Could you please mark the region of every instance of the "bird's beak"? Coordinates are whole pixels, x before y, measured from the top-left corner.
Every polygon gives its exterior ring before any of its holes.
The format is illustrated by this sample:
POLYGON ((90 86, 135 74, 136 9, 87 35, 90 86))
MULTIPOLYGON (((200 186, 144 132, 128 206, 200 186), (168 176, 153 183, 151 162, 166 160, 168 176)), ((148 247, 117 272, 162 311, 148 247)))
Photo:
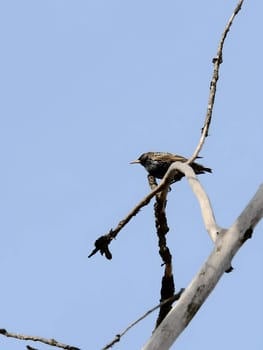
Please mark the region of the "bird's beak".
POLYGON ((139 164, 140 162, 140 160, 136 159, 138 160, 131 161, 130 164, 139 164))

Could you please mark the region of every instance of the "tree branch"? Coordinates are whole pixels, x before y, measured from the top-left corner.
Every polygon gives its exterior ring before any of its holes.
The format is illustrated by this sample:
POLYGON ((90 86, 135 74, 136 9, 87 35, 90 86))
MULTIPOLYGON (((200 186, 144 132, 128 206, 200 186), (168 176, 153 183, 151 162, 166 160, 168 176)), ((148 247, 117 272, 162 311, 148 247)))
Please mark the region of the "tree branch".
POLYGON ((178 302, 154 333, 142 350, 167 350, 186 327, 214 288, 221 277, 230 264, 233 257, 248 238, 250 239, 254 228, 263 216, 263 183, 255 195, 241 214, 234 223, 224 234, 220 234, 218 239, 212 252, 194 279, 186 289, 178 302))
MULTIPOLYGON (((159 254, 165 266, 164 270, 164 274, 162 278, 161 291, 161 302, 170 298, 174 295, 175 291, 174 279, 173 275, 172 262, 172 255, 167 244, 166 235, 168 233, 169 229, 167 222, 166 213, 165 209, 167 201, 166 199, 168 188, 156 194, 156 201, 154 205, 155 223, 158 239, 159 250, 159 254)), ((169 302, 167 302, 160 306, 159 314, 156 323, 157 328, 161 322, 172 308, 172 300, 169 302)), ((148 181, 151 189, 154 189, 158 186, 154 177, 148 174, 148 181)))
POLYGON ((115 343, 120 341, 121 337, 123 337, 128 331, 145 318, 153 312, 164 305, 168 303, 172 303, 178 300, 181 296, 184 290, 185 289, 181 289, 179 292, 168 299, 164 300, 157 305, 152 308, 146 312, 136 320, 134 321, 124 329, 121 333, 117 334, 113 340, 100 350, 106 350, 113 346, 115 343))
POLYGON ((203 146, 205 139, 208 135, 208 133, 211 121, 216 92, 217 86, 217 82, 219 78, 219 70, 220 66, 223 62, 223 48, 225 40, 230 29, 234 19, 238 13, 241 9, 244 0, 239 1, 224 30, 219 43, 216 57, 213 60, 214 67, 212 79, 210 83, 210 91, 208 100, 208 104, 206 116, 202 130, 200 140, 193 154, 189 159, 187 163, 189 164, 195 160, 199 154, 203 146))
POLYGON ((105 258, 111 259, 112 257, 108 247, 112 240, 117 237, 118 233, 125 227, 132 218, 133 217, 139 212, 142 207, 146 206, 155 195, 159 192, 168 187, 170 182, 169 183, 167 182, 161 181, 159 185, 140 201, 130 212, 123 220, 121 220, 115 228, 110 230, 108 233, 98 238, 94 243, 95 247, 88 257, 90 258, 91 257, 99 251, 103 256, 103 254, 107 257, 105 258))
POLYGON ((170 167, 168 171, 174 171, 178 170, 183 173, 184 173, 191 187, 199 202, 204 223, 205 227, 214 243, 216 242, 218 235, 223 229, 217 225, 211 204, 209 199, 206 193, 198 179, 192 168, 188 164, 180 162, 174 162, 170 167))
POLYGON ((9 332, 5 329, 0 329, 0 334, 4 335, 4 336, 13 338, 26 341, 32 341, 39 342, 52 346, 64 349, 71 350, 80 350, 79 348, 65 344, 59 342, 54 339, 48 339, 41 337, 37 336, 25 335, 14 333, 9 332))
POLYGON ((111 259, 111 254, 109 250, 109 245, 111 242, 131 219, 131 218, 137 214, 142 207, 147 205, 150 201, 157 193, 161 192, 161 199, 162 203, 164 203, 169 186, 177 170, 185 173, 199 201, 201 208, 206 228, 212 240, 215 241, 217 232, 218 232, 222 229, 216 224, 214 217, 213 211, 211 207, 210 202, 205 192, 196 177, 191 167, 187 166, 187 163, 175 162, 169 168, 163 179, 160 181, 159 185, 154 188, 151 192, 138 203, 124 219, 120 221, 115 229, 111 229, 107 234, 100 237, 95 241, 95 248, 88 257, 91 257, 99 251, 101 254, 105 254, 106 258, 111 259))
MULTIPOLYGON (((228 21, 220 39, 217 51, 216 57, 214 57, 212 61, 214 65, 213 75, 210 84, 210 90, 208 99, 208 103, 206 115, 204 123, 202 130, 200 139, 192 156, 188 159, 187 164, 191 164, 198 156, 205 142, 205 140, 208 135, 209 128, 211 123, 214 105, 216 93, 218 78, 219 80, 219 72, 220 66, 223 62, 223 50, 225 41, 228 33, 236 16, 241 9, 244 0, 240 0, 228 21)), ((164 203, 166 200, 167 190, 162 197, 164 203)))

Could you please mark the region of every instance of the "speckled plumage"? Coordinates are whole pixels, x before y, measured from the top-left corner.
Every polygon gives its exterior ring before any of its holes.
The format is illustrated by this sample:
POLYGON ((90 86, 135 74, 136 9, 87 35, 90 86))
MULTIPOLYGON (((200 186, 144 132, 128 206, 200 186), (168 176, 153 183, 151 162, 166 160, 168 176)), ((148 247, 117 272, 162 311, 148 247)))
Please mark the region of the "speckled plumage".
MULTIPOLYGON (((138 163, 145 167, 149 174, 155 177, 155 178, 162 179, 167 171, 169 167, 173 162, 177 161, 186 162, 187 160, 186 158, 179 155, 174 154, 165 152, 148 152, 142 154, 139 158, 131 163, 138 163)), ((203 174, 207 172, 211 173, 212 171, 211 169, 203 166, 203 165, 194 162, 190 165, 196 174, 203 174)), ((174 181, 179 181, 184 175, 179 172, 175 176, 174 181)))

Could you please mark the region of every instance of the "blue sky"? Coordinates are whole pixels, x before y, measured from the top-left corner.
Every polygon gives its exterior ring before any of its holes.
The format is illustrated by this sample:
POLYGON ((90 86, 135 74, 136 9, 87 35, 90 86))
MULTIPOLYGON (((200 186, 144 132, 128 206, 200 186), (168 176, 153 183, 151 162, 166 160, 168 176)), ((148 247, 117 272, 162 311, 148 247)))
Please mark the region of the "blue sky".
MULTIPOLYGON (((215 56, 219 37, 237 1, 205 0, 200 2, 158 1, 65 1, 60 0, 28 1, 3 1, 0 7, 1 47, 1 175, 1 236, 0 259, 2 270, 0 327, 15 332, 53 338, 84 349, 100 349, 131 322, 159 301, 163 268, 158 253, 152 206, 153 202, 139 213, 112 244, 113 261, 109 261, 98 255, 88 259, 94 240, 116 225, 149 190, 144 169, 128 163, 147 150, 167 151, 187 156, 191 155, 198 141, 205 114, 212 70, 211 60, 215 56)), ((211 199, 219 225, 229 228, 262 183, 262 68, 263 51, 261 42, 263 3, 246 1, 227 38, 210 133, 202 150, 203 164, 213 168, 213 174, 199 177, 211 199)), ((244 245, 233 261, 234 272, 223 277, 198 314, 171 349, 178 349, 261 349, 263 345, 262 327, 263 291, 262 265, 263 227, 261 222, 256 228, 253 238, 244 245)), ((212 249, 212 243, 204 228, 196 200, 184 180, 174 186, 169 198, 167 212, 170 228, 168 240, 174 259, 174 275, 177 291, 189 283, 212 249)), ((156 312, 129 332, 114 349, 139 349, 151 334, 156 318, 156 312)), ((26 343, 0 337, 1 348, 24 349, 26 343)), ((46 345, 30 344, 44 350, 46 345)))

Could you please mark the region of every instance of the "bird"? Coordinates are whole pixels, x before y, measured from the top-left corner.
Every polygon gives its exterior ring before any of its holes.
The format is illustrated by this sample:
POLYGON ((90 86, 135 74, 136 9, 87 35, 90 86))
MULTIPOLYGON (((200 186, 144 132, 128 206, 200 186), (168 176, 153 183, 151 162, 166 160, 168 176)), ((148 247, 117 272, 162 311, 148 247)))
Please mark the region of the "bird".
MULTIPOLYGON (((184 157, 179 155, 166 152, 147 152, 142 154, 139 158, 129 163, 132 164, 140 164, 147 170, 148 174, 156 178, 161 179, 163 178, 171 164, 174 162, 178 161, 182 162, 186 162, 188 159, 184 157)), ((212 173, 213 170, 193 161, 190 165, 194 171, 196 175, 207 173, 205 172, 212 173)), ((173 182, 181 180, 185 176, 181 172, 177 171, 174 177, 173 182)))

